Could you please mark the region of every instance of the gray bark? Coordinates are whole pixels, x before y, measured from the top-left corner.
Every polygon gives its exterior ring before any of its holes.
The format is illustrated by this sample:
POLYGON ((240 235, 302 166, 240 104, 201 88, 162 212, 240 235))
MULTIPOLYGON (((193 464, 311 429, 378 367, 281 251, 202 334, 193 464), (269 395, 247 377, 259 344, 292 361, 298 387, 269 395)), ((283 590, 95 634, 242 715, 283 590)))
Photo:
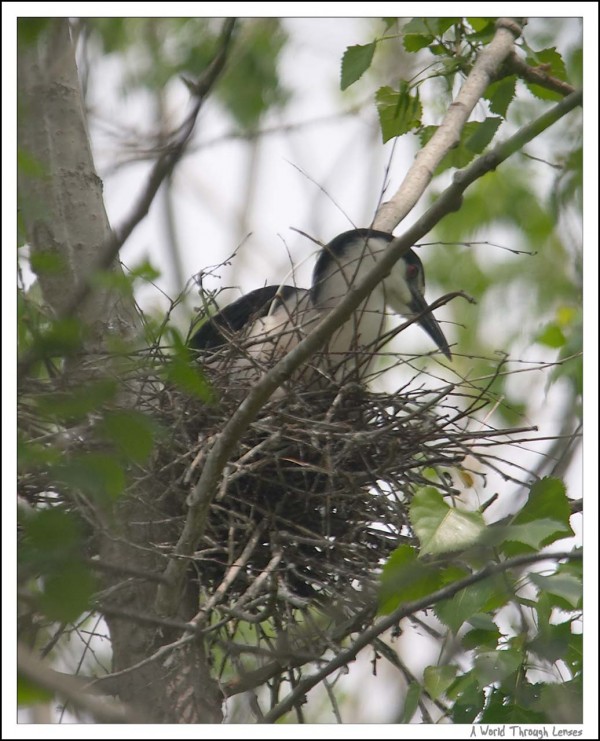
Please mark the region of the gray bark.
MULTIPOLYGON (((53 317, 72 313, 72 296, 102 260, 101 251, 111 244, 111 231, 102 197, 102 184, 95 171, 88 135, 69 24, 66 19, 51 20, 34 42, 21 42, 18 55, 19 112, 18 145, 28 166, 20 168, 18 185, 22 224, 33 257, 47 255, 60 260, 60 271, 39 270, 38 279, 45 304, 53 317)), ((119 698, 134 710, 132 716, 147 722, 220 722, 222 700, 210 675, 210 667, 199 639, 170 654, 167 661, 151 661, 137 670, 128 671, 164 645, 179 639, 181 632, 106 615, 111 636, 114 672, 124 672, 116 680, 119 698)), ((158 574, 164 565, 149 545, 164 538, 164 527, 153 523, 153 504, 159 496, 158 484, 146 484, 122 497, 111 514, 98 517, 97 549, 103 562, 158 574)), ((86 381, 87 374, 107 372, 111 359, 90 361, 90 352, 103 351, 108 335, 132 338, 137 322, 133 301, 108 289, 92 289, 76 308, 75 317, 88 329, 84 346, 88 360, 79 370, 66 366, 65 383, 86 381)), ((157 584, 106 572, 103 585, 113 607, 145 615, 152 611, 157 584)), ((189 620, 197 611, 197 598, 192 594, 172 611, 183 620, 189 620)), ((137 402, 123 393, 118 402, 126 408, 137 402)))

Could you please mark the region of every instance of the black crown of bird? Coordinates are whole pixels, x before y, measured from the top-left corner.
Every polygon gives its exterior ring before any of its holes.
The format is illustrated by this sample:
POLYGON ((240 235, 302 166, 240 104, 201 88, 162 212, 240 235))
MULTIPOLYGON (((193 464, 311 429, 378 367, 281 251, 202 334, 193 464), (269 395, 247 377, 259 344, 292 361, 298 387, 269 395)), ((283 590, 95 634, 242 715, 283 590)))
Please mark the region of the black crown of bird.
MULTIPOLYGON (((256 379, 256 373, 266 370, 307 335, 323 316, 337 305, 354 285, 358 285, 395 237, 391 234, 371 229, 355 229, 339 235, 321 249, 316 261, 310 290, 289 285, 269 285, 252 291, 227 306, 204 322, 191 338, 190 347, 224 362, 223 347, 235 348, 238 354, 234 364, 238 381, 247 384, 256 379)), ((324 351, 311 361, 310 368, 340 382, 352 376, 361 380, 366 376, 376 347, 384 335, 386 307, 406 318, 415 320, 427 333, 446 357, 451 360, 449 345, 424 296, 425 282, 422 262, 413 250, 409 250, 395 264, 388 276, 376 286, 342 326, 333 333, 324 351)))

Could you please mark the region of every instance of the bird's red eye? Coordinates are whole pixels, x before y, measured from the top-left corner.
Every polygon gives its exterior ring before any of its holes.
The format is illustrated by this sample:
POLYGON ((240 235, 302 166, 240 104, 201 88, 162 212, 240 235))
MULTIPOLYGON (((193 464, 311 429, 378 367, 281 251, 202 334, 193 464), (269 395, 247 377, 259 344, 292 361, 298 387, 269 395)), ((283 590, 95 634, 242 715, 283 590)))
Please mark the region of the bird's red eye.
POLYGON ((413 279, 417 276, 418 272, 418 270, 417 266, 409 263, 406 268, 406 276, 408 280, 413 279))

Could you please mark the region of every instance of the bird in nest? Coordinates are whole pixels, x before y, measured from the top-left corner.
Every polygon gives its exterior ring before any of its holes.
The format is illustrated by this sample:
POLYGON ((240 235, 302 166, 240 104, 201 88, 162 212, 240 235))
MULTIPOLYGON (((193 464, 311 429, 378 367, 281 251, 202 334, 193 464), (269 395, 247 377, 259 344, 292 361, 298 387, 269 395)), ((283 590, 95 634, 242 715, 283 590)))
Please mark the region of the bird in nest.
MULTIPOLYGON (((310 290, 288 285, 270 285, 251 291, 206 320, 188 341, 191 348, 202 353, 203 360, 210 366, 233 368, 238 382, 248 386, 306 336, 328 312, 334 309, 353 287, 359 284, 395 238, 392 234, 371 229, 356 229, 340 234, 321 249, 315 264, 310 290)), ((323 350, 312 359, 308 366, 320 375, 340 383, 348 379, 363 381, 385 336, 386 307, 402 316, 416 321, 433 340, 441 352, 450 360, 451 354, 448 343, 424 296, 425 282, 422 262, 413 250, 409 250, 397 261, 388 275, 376 285, 347 321, 333 333, 323 350)))

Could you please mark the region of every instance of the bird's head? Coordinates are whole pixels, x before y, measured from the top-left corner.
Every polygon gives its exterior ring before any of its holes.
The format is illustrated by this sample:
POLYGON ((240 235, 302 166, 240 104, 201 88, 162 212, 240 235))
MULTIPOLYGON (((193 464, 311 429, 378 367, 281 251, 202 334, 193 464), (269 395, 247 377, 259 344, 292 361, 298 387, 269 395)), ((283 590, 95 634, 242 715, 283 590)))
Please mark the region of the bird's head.
POLYGON ((421 261, 414 251, 409 250, 395 264, 390 274, 384 281, 384 288, 388 305, 397 313, 408 318, 417 317, 417 322, 429 335, 443 354, 451 361, 451 353, 447 341, 424 296, 425 288, 424 269, 421 261))
MULTIPOLYGON (((387 249, 394 238, 393 234, 369 229, 357 229, 339 235, 324 247, 316 263, 313 278, 312 298, 314 303, 332 305, 346 294, 350 286, 358 284, 363 277, 372 267, 374 262, 387 249)), ((413 250, 409 250, 397 261, 389 274, 380 285, 384 295, 385 303, 397 314, 410 318, 416 317, 418 323, 434 341, 441 352, 450 360, 451 354, 447 341, 424 296, 425 282, 422 262, 413 250)))

